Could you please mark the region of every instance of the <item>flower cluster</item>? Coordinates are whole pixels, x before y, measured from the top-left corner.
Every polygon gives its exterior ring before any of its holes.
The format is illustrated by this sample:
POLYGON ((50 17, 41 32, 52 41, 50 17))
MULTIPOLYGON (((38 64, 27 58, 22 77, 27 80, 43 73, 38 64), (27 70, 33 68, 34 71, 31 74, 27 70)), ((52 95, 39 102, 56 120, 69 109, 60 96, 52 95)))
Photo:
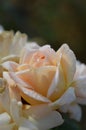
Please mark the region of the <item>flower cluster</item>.
POLYGON ((56 51, 51 48, 50 45, 39 46, 37 43, 33 42, 28 42, 26 34, 22 34, 18 31, 15 35, 12 31, 2 31, 0 34, 0 129, 7 130, 47 130, 54 127, 61 125, 64 121, 61 115, 61 112, 65 112, 70 114, 70 117, 77 120, 78 121, 80 121, 81 117, 81 109, 79 105, 77 104, 86 104, 86 66, 78 61, 77 61, 75 56, 73 52, 68 46, 67 44, 64 44, 56 51))

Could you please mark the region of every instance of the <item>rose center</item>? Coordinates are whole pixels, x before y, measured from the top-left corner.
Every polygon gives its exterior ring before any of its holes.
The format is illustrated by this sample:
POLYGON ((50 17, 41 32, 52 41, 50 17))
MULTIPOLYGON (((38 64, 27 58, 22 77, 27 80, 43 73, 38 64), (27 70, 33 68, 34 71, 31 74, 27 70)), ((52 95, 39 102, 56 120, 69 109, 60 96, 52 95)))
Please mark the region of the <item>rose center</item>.
POLYGON ((44 54, 40 52, 37 52, 33 54, 30 60, 29 65, 31 65, 33 67, 38 67, 36 68, 43 66, 50 65, 49 61, 48 60, 44 54))

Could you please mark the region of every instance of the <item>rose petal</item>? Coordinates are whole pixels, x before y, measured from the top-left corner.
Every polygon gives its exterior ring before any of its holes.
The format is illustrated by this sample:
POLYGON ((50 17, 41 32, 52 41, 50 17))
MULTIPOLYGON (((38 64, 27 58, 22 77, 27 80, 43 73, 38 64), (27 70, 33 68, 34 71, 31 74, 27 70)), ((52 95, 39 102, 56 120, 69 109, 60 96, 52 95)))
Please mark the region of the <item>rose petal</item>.
POLYGON ((86 98, 86 76, 79 76, 79 78, 76 78, 78 79, 74 82, 73 83, 74 89, 75 87, 75 92, 77 97, 86 98))
POLYGON ((76 97, 75 98, 74 88, 70 87, 70 88, 66 90, 66 92, 61 96, 62 97, 58 99, 54 102, 50 104, 51 107, 55 109, 56 108, 60 108, 58 107, 62 106, 66 104, 69 104, 74 101, 75 101, 76 97))
POLYGON ((10 108, 12 117, 15 122, 19 128, 19 130, 25 129, 26 130, 27 130, 28 127, 28 130, 30 129, 31 130, 36 129, 36 125, 35 127, 34 122, 32 123, 33 122, 29 121, 29 119, 23 117, 22 104, 21 102, 17 102, 17 100, 13 99, 15 100, 11 100, 11 107, 10 108))
POLYGON ((1 63, 8 61, 13 61, 17 63, 19 62, 19 56, 11 54, 11 55, 6 56, 2 58, 1 59, 1 63))
POLYGON ((75 105, 70 106, 69 110, 71 114, 70 116, 71 118, 76 120, 79 121, 81 120, 82 112, 81 107, 79 105, 75 104, 75 105))
POLYGON ((86 65, 82 63, 81 64, 78 60, 76 63, 76 72, 74 76, 74 81, 78 79, 78 78, 82 76, 86 76, 86 65))
POLYGON ((10 109, 11 115, 13 119, 16 123, 18 126, 21 122, 22 112, 22 103, 17 101, 14 99, 12 99, 11 102, 10 109))
POLYGON ((72 85, 75 87, 75 91, 76 95, 78 98, 83 98, 81 99, 86 98, 86 65, 82 64, 79 62, 77 62, 76 67, 76 72, 74 76, 74 81, 72 85))
POLYGON ((0 35, 0 56, 1 58, 9 54, 10 46, 11 44, 9 43, 12 43, 13 35, 13 31, 3 31, 0 35))
POLYGON ((15 86, 15 82, 10 78, 12 77, 10 77, 8 72, 3 72, 3 76, 5 80, 6 80, 9 85, 10 83, 10 86, 15 86))
MULTIPOLYGON (((57 57, 59 57, 62 53, 61 59, 61 63, 65 78, 65 80, 67 84, 67 86, 69 86, 73 79, 75 73, 76 67, 76 59, 74 54, 72 50, 71 51, 67 44, 63 44, 59 50, 57 52, 57 57)), ((57 61, 58 63, 58 60, 57 61)))
POLYGON ((49 46, 51 45, 45 45, 41 47, 40 47, 39 51, 41 52, 46 56, 47 60, 49 60, 51 64, 52 65, 56 65, 57 57, 55 51, 49 46))
POLYGON ((79 104, 86 105, 86 98, 77 97, 76 102, 79 104))
POLYGON ((1 64, 0 66, 0 77, 4 76, 3 75, 3 68, 1 64))
POLYGON ((17 88, 15 83, 10 76, 8 72, 3 72, 3 76, 6 81, 7 81, 9 90, 10 98, 13 99, 14 98, 18 100, 16 101, 20 101, 21 100, 21 96, 20 96, 18 88, 17 88))
POLYGON ((38 50, 39 46, 37 44, 31 43, 33 44, 25 44, 27 45, 23 48, 20 59, 20 65, 21 63, 28 64, 29 64, 29 62, 33 54, 34 53, 38 50))
MULTIPOLYGON (((12 81, 15 81, 12 83, 15 83, 19 85, 20 86, 29 87, 27 88, 31 88, 33 87, 29 85, 17 76, 15 73, 11 72, 10 72, 6 75, 5 75, 6 73, 4 71, 4 76, 7 80, 6 76, 8 77, 9 74, 9 78, 10 77, 12 81)), ((9 80, 10 82, 10 79, 9 80)), ((11 86, 11 83, 10 84, 11 86)))
POLYGON ((66 88, 65 89, 66 86, 65 85, 64 76, 62 71, 60 65, 58 65, 55 75, 49 88, 48 91, 47 95, 49 98, 50 99, 53 101, 54 101, 60 97, 64 92, 66 88))
POLYGON ((2 63, 3 68, 9 71, 17 71, 18 64, 14 62, 10 61, 9 61, 2 63))
POLYGON ((44 103, 42 102, 46 103, 50 103, 51 101, 47 98, 32 90, 22 87, 21 88, 19 87, 21 95, 28 103, 36 105, 34 104, 44 103))
POLYGON ((10 123, 12 124, 0 125, 0 130, 11 130, 15 129, 15 123, 10 123))
POLYGON ((2 93, 0 93, 0 102, 5 110, 9 113, 10 113, 10 100, 8 87, 6 85, 6 87, 2 93))
POLYGON ((49 115, 47 115, 43 118, 42 118, 36 122, 37 126, 39 129, 40 130, 45 130, 53 128, 60 125, 64 122, 61 115, 59 115, 61 114, 56 111, 51 111, 53 112, 49 113, 49 115))
MULTIPOLYGON (((29 128, 25 126, 20 126, 18 130, 33 130, 33 128, 29 128)), ((35 130, 39 130, 37 129, 35 128, 35 130)))
POLYGON ((32 49, 32 50, 35 49, 36 49, 36 50, 40 48, 40 46, 35 42, 27 42, 27 45, 26 43, 25 48, 29 50, 32 49))
POLYGON ((24 85, 19 83, 21 83, 15 74, 15 73, 12 72, 11 74, 11 72, 9 73, 11 77, 16 83, 17 84, 21 95, 27 102, 32 104, 37 103, 46 102, 47 103, 51 101, 47 98, 38 93, 31 89, 30 85, 26 86, 22 86, 24 85))
POLYGON ((9 113, 5 112, 1 114, 0 115, 0 125, 2 125, 9 124, 11 120, 11 117, 7 114, 9 113))
POLYGON ((65 105, 60 108, 61 113, 62 112, 69 113, 70 114, 70 118, 77 120, 75 121, 80 121, 81 119, 82 113, 81 108, 78 104, 74 103, 70 103, 72 104, 65 105), (65 111, 64 112, 64 110, 65 110, 65 111))
POLYGON ((18 130, 40 130, 36 127, 37 126, 33 124, 35 123, 28 120, 29 119, 22 118, 22 122, 21 125, 20 125, 18 130))
POLYGON ((14 54, 19 55, 20 50, 23 48, 27 41, 27 35, 19 32, 20 31, 16 32, 16 33, 13 38, 12 41, 12 43, 10 47, 10 54, 14 54))
POLYGON ((16 75, 22 80, 29 85, 32 86, 33 89, 40 94, 44 96, 48 95, 47 94, 47 90, 48 91, 50 85, 56 70, 56 67, 52 66, 44 66, 46 67, 42 67, 34 69, 35 68, 30 68, 30 69, 17 72, 16 75))
POLYGON ((52 110, 48 105, 44 104, 40 105, 32 106, 28 109, 28 112, 26 110, 26 115, 28 113, 28 114, 31 118, 29 119, 33 121, 31 122, 37 122, 35 123, 39 129, 40 130, 41 129, 42 130, 49 129, 62 124, 63 122, 63 120, 61 116, 58 112, 54 111, 52 111, 52 110))
POLYGON ((4 109, 1 103, 0 104, 0 114, 4 112, 4 109))
POLYGON ((19 32, 18 32, 14 35, 13 31, 3 31, 0 35, 0 54, 1 58, 11 54, 14 54, 19 55, 20 51, 25 44, 26 44, 27 40, 27 36, 26 35, 19 32))
POLYGON ((17 71, 21 71, 29 69, 31 67, 27 64, 21 64, 17 67, 17 71))
POLYGON ((52 111, 51 107, 47 106, 49 105, 43 104, 42 105, 32 106, 28 109, 28 112, 26 109, 26 115, 28 113, 29 116, 33 118, 32 119, 35 123, 39 129, 40 130, 45 130, 46 128, 46 130, 54 127, 62 124, 63 122, 63 120, 60 114, 61 113, 55 112, 57 111, 52 111))
POLYGON ((52 111, 51 106, 50 108, 48 104, 40 104, 38 105, 30 106, 28 110, 27 108, 25 111, 26 117, 27 115, 27 114, 31 117, 37 120, 41 120, 39 119, 43 118, 51 113, 52 111))

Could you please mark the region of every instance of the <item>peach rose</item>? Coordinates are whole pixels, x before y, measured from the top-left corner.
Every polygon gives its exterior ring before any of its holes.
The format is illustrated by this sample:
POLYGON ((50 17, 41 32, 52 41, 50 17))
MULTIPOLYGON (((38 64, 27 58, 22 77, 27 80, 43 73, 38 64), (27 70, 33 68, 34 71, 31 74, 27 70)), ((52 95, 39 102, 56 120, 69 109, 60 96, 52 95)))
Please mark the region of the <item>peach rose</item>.
POLYGON ((63 44, 60 49, 56 52, 48 45, 46 45, 41 47, 34 43, 30 43, 32 44, 27 44, 22 51, 19 63, 18 63, 11 61, 4 62, 2 65, 4 69, 8 70, 8 73, 7 71, 3 73, 4 78, 8 81, 10 88, 13 81, 17 86, 17 87, 22 98, 32 105, 43 104, 41 103, 46 103, 50 104, 53 108, 57 108, 62 105, 71 103, 75 98, 74 89, 71 85, 71 84, 73 80, 76 68, 76 59, 74 54, 66 44, 63 44))

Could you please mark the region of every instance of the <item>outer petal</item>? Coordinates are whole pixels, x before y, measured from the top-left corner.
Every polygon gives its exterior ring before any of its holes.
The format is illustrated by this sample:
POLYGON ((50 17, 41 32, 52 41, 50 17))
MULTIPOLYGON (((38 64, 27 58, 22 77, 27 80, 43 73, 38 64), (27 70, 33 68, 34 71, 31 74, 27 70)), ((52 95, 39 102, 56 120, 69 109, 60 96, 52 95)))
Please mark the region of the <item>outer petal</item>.
POLYGON ((9 71, 15 71, 13 72, 17 71, 18 64, 14 62, 10 61, 9 61, 2 63, 3 68, 9 71))
POLYGON ((82 114, 81 107, 75 103, 70 103, 72 104, 62 106, 60 109, 61 112, 69 113, 70 114, 70 118, 77 120, 75 121, 80 121, 81 119, 82 114))
POLYGON ((15 123, 10 123, 12 124, 0 125, 0 130, 11 130, 15 129, 15 123))
MULTIPOLYGON (((67 82, 67 86, 69 86, 73 79, 75 73, 76 67, 76 59, 74 54, 72 50, 71 51, 67 44, 63 44, 59 50, 57 52, 57 57, 59 57, 60 55, 61 59, 61 65, 64 73, 66 84, 67 82), (62 57, 61 55, 62 53, 62 57)), ((58 64, 58 59, 57 62, 58 64)))
POLYGON ((10 46, 11 44, 9 43, 12 43, 13 35, 13 31, 3 31, 0 35, 0 58, 1 58, 9 54, 10 46))
POLYGON ((26 108, 24 112, 27 117, 27 115, 37 120, 41 120, 39 119, 43 118, 48 115, 52 112, 52 108, 47 104, 41 104, 37 105, 31 106, 28 108, 26 108))
POLYGON ((69 104, 74 101, 75 101, 76 97, 75 98, 74 88, 70 87, 61 97, 62 98, 60 98, 54 102, 50 104, 51 107, 55 109, 60 107, 61 106, 66 105, 64 104, 69 104))
POLYGON ((23 115, 22 110, 22 103, 20 102, 18 102, 14 99, 11 100, 10 109, 11 115, 13 119, 16 123, 18 125, 20 125, 21 121, 22 113, 23 115))
POLYGON ((82 111, 80 106, 76 104, 75 105, 71 107, 70 105, 70 109, 71 115, 70 116, 71 118, 76 120, 79 121, 81 120, 82 115, 82 111))
POLYGON ((12 43, 10 47, 10 54, 14 54, 19 55, 21 49, 23 48, 27 41, 27 35, 25 34, 23 34, 18 31, 18 33, 17 31, 12 40, 12 43))
POLYGON ((15 75, 15 73, 11 72, 10 73, 6 72, 3 72, 3 75, 4 77, 7 81, 10 86, 16 86, 16 84, 19 84, 21 86, 28 87, 29 88, 33 88, 31 86, 25 83, 25 82, 15 75))
POLYGON ((30 130, 30 129, 23 126, 20 126, 18 130, 30 130))
POLYGON ((25 48, 28 48, 28 50, 31 49, 36 49, 36 50, 40 48, 40 46, 35 42, 28 42, 25 46, 25 48))
POLYGON ((86 65, 82 63, 81 64, 78 60, 76 63, 76 72, 74 76, 74 81, 78 79, 78 78, 82 76, 86 76, 86 65))
POLYGON ((86 98, 77 97, 76 102, 79 104, 86 105, 86 98))
MULTIPOLYGON (((81 99, 80 102, 82 103, 81 101, 83 98, 86 98, 86 65, 82 64, 80 62, 77 62, 77 64, 76 64, 76 72, 74 77, 74 81, 72 85, 75 87, 75 92, 78 99, 81 99)), ((85 100, 84 100, 85 101, 85 100)), ((83 102, 84 103, 84 102, 83 102)))
POLYGON ((19 62, 19 56, 11 54, 11 55, 6 56, 2 58, 1 59, 1 63, 3 63, 7 61, 13 61, 17 63, 19 62))
POLYGON ((11 78, 8 73, 9 72, 3 72, 3 76, 6 81, 7 81, 8 85, 9 92, 11 100, 12 99, 17 99, 17 101, 20 101, 21 99, 21 95, 20 97, 19 92, 18 88, 17 88, 15 83, 11 78))
POLYGON ((48 105, 44 104, 36 106, 34 106, 30 107, 28 111, 28 113, 26 110, 26 114, 27 112, 30 117, 31 117, 30 120, 36 124, 36 125, 39 129, 40 130, 46 130, 54 127, 57 126, 61 125, 63 122, 63 120, 60 114, 61 113, 59 113, 56 111, 52 111, 50 107, 48 105))
POLYGON ((0 115, 0 126, 3 125, 9 124, 11 120, 11 117, 7 114, 9 113, 5 112, 1 114, 0 115))
POLYGON ((35 122, 32 122, 28 119, 22 118, 22 120, 21 125, 20 125, 18 130, 39 130, 38 127, 33 123, 35 122))
POLYGON ((86 76, 79 76, 79 78, 74 82, 73 83, 74 88, 75 86, 75 92, 77 97, 84 98, 86 98, 86 76))
POLYGON ((20 51, 25 44, 26 44, 27 40, 27 36, 26 35, 19 32, 18 32, 14 35, 13 31, 3 31, 0 35, 0 54, 1 58, 10 54, 14 54, 19 55, 20 51))
POLYGON ((40 130, 44 130, 51 129, 52 128, 60 125, 64 122, 60 114, 60 113, 57 112, 57 111, 53 111, 48 115, 47 115, 43 118, 39 120, 36 122, 39 129, 40 130))
MULTIPOLYGON (((0 93, 0 103, 1 103, 5 111, 6 110, 7 112, 10 113, 10 97, 9 97, 9 91, 6 83, 6 86, 3 86, 3 87, 6 87, 4 88, 4 91, 2 91, 2 93, 0 93)), ((4 81, 3 81, 4 82, 4 81)), ((4 84, 4 83, 3 84, 4 84)))

